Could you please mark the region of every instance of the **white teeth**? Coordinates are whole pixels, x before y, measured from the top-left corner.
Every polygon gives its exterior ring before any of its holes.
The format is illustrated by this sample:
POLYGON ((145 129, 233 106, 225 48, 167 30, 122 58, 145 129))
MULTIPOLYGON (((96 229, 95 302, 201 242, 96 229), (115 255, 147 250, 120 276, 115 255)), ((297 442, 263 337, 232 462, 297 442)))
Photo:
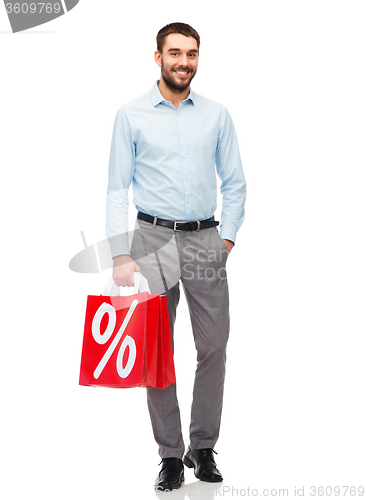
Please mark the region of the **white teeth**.
POLYGON ((187 70, 186 72, 180 71, 175 71, 179 74, 183 74, 182 75, 188 74, 187 70))

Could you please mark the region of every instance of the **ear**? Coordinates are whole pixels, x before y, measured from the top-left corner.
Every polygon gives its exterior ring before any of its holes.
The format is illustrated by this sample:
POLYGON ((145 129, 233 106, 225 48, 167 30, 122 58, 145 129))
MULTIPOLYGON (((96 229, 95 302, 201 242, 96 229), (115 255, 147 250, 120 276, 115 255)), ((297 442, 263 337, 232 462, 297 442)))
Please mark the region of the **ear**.
POLYGON ((158 66, 161 67, 161 52, 157 50, 156 52, 155 50, 154 57, 155 61, 158 66))

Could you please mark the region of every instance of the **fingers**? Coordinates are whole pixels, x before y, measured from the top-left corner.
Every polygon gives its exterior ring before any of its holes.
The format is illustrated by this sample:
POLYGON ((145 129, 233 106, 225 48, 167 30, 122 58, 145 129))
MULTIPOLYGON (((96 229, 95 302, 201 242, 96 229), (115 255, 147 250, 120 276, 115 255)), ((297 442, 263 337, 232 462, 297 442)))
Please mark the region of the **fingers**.
POLYGON ((133 287, 135 285, 134 272, 138 272, 141 273, 141 269, 130 257, 126 259, 123 255, 124 258, 120 259, 121 263, 117 263, 118 261, 116 259, 113 269, 113 277, 114 281, 117 286, 129 287, 133 287), (123 261, 126 260, 126 262, 123 261))
POLYGON ((118 286, 128 287, 132 287, 136 284, 135 283, 133 278, 130 279, 132 280, 124 279, 126 280, 121 280, 121 284, 118 286))
POLYGON ((133 287, 135 284, 135 282, 132 274, 130 278, 124 277, 126 278, 113 277, 114 281, 117 286, 129 287, 133 287))

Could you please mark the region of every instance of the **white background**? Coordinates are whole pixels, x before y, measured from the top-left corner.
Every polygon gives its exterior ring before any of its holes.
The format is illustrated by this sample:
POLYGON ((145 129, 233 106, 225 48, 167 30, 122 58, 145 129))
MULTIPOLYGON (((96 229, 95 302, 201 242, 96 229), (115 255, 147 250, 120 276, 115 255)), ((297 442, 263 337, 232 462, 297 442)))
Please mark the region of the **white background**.
MULTIPOLYGON (((226 481, 216 487, 197 481, 187 468, 185 486, 171 498, 216 497, 225 490, 225 496, 244 495, 244 489, 288 488, 290 499, 302 485, 309 499, 310 486, 365 485, 365 228, 366 4, 362 1, 166 1, 83 0, 67 15, 27 32, 12 34, 4 7, 0 7, 1 78, 0 82, 1 244, 2 279, 1 296, 1 486, 3 499, 95 499, 156 498, 153 485, 160 461, 148 418, 144 389, 116 390, 79 387, 78 378, 87 294, 100 294, 110 274, 77 274, 68 269, 69 260, 84 247, 79 231, 84 231, 88 245, 104 239, 105 205, 109 151, 114 115, 121 104, 150 90, 160 72, 153 59, 156 31, 171 21, 189 22, 200 34, 202 41, 198 73, 192 87, 197 92, 222 103, 229 109, 236 125, 248 189, 245 221, 228 262, 232 320, 221 436, 217 444, 217 461, 226 481)), ((176 327, 176 366, 184 437, 187 444, 195 354, 185 301, 182 295, 176 327)))

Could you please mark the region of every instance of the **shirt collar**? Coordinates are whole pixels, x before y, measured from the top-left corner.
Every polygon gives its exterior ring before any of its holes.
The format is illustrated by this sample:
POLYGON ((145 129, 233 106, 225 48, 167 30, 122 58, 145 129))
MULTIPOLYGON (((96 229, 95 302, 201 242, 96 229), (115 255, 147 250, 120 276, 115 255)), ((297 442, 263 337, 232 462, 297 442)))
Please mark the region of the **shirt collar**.
MULTIPOLYGON (((154 85, 152 89, 151 90, 151 95, 153 106, 155 107, 162 102, 166 101, 160 92, 160 91, 158 87, 160 80, 158 80, 154 85)), ((195 92, 191 90, 186 100, 181 102, 190 101, 191 101, 194 106, 195 104, 195 92)))

